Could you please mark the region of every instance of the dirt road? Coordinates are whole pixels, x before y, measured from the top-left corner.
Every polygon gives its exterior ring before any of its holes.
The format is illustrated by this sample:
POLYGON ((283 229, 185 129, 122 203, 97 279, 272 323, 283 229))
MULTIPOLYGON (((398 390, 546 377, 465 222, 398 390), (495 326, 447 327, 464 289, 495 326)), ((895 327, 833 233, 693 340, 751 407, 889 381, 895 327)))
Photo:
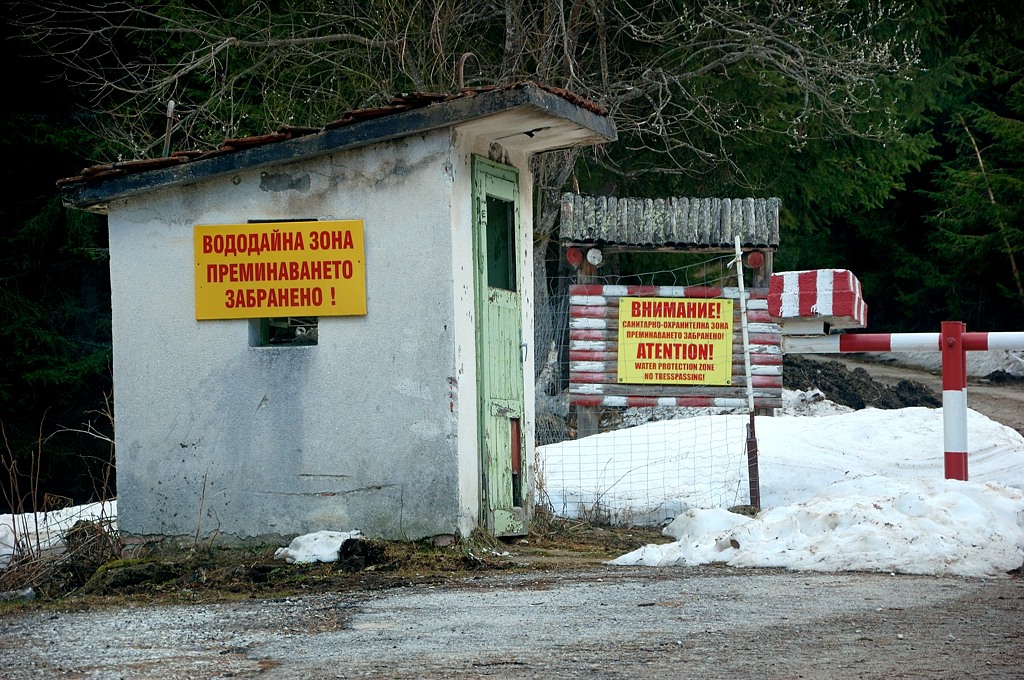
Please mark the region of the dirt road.
POLYGON ((391 677, 400 678, 1020 678, 1024 658, 1024 579, 987 580, 865 574, 823 574, 719 568, 662 569, 605 567, 583 571, 490 575, 434 586, 413 586, 388 591, 335 593, 224 604, 136 608, 74 613, 25 613, 0 617, 0 677, 9 678, 321 678, 391 677))

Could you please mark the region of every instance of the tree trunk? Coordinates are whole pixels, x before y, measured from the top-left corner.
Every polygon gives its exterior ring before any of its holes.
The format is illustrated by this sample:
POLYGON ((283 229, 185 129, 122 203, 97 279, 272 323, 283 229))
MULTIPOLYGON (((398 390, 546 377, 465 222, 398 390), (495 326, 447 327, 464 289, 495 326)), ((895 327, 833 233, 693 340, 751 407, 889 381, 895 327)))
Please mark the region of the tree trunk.
MULTIPOLYGON (((546 154, 535 160, 534 173, 536 187, 533 254, 535 335, 534 340, 534 372, 538 394, 557 394, 559 378, 559 352, 564 321, 564 305, 556 304, 551 295, 553 276, 549 274, 548 254, 556 229, 560 213, 561 191, 571 174, 580 150, 575 149, 546 154)), ((557 267, 553 275, 557 277, 557 267)))

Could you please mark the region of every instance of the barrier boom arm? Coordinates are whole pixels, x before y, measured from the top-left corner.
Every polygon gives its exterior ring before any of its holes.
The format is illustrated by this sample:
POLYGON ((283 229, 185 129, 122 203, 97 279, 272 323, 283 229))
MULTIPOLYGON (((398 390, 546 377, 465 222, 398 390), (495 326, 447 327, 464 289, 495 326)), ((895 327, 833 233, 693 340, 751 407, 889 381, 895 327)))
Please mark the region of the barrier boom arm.
MULTIPOLYGON (((824 353, 887 352, 941 351, 941 333, 898 333, 882 334, 849 333, 845 334, 821 336, 783 336, 783 353, 807 354, 824 353)), ((1024 348, 1024 332, 966 332, 961 335, 964 351, 1015 350, 1024 348)))

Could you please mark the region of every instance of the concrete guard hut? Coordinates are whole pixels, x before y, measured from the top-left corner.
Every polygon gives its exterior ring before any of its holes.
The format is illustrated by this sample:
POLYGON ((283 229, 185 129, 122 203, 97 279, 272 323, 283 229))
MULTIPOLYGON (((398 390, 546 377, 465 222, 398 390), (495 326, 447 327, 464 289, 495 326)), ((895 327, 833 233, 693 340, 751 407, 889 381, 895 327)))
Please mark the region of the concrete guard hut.
POLYGON ((119 527, 137 538, 216 537, 220 540, 273 540, 315 530, 359 528, 369 536, 397 539, 468 533, 480 526, 497 536, 524 534, 532 505, 534 421, 532 372, 523 372, 533 353, 532 180, 529 161, 535 153, 615 140, 614 126, 598 107, 561 90, 525 83, 461 92, 456 95, 399 96, 389 107, 354 112, 321 130, 286 128, 272 135, 227 141, 219 151, 100 166, 60 183, 66 205, 108 215, 113 321, 113 363, 119 527))

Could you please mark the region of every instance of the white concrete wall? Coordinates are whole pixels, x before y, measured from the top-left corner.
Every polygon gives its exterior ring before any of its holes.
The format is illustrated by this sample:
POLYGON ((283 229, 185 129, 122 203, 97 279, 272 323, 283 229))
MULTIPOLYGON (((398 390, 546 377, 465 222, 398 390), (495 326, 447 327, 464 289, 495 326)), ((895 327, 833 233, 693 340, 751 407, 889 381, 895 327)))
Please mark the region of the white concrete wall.
POLYGON ((458 461, 457 481, 460 501, 459 532, 467 536, 479 522, 481 509, 481 458, 479 444, 479 423, 476 354, 476 310, 474 302, 474 253, 472 199, 472 170, 471 161, 474 139, 452 132, 454 151, 452 158, 453 190, 451 203, 452 245, 455 354, 454 408, 458 411, 457 429, 458 461))
MULTIPOLYGON (((137 535, 247 537, 287 536, 314 530, 360 528, 372 536, 408 538, 472 530, 477 518, 479 471, 475 437, 476 403, 472 324, 472 243, 469 216, 467 153, 454 151, 450 133, 440 132, 275 168, 255 169, 193 187, 165 190, 109 206, 119 519, 122 530, 137 535), (249 321, 195 321, 193 225, 296 218, 363 219, 365 227, 368 314, 364 317, 321 317, 318 346, 278 348, 249 347, 249 321)), ((529 225, 524 223, 524 253, 528 258, 529 225)))

